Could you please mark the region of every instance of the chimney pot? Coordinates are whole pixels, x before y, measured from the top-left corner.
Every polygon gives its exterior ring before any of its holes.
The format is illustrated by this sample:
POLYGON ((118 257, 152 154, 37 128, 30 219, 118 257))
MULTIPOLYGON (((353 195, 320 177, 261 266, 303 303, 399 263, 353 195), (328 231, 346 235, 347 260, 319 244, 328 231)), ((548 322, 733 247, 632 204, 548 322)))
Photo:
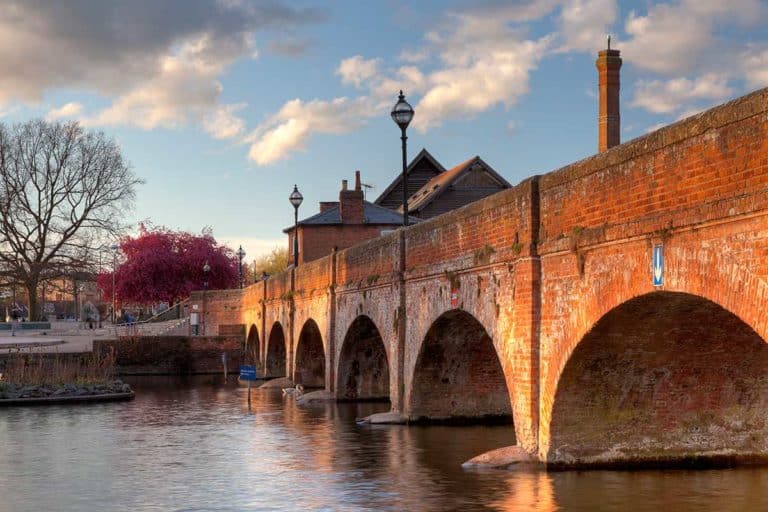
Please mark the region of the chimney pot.
POLYGON ((356 169, 355 174, 355 190, 360 192, 361 188, 361 184, 360 171, 356 169))
POLYGON ((346 191, 348 188, 348 182, 345 178, 343 181, 342 179, 342 191, 346 191))

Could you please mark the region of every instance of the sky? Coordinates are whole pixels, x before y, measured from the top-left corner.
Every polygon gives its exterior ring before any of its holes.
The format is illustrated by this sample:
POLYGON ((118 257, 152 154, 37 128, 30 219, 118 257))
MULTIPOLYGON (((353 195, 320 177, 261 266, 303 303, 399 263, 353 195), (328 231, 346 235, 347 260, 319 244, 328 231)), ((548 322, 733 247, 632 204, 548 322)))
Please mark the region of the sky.
POLYGON ((13 123, 38 118, 64 122, 72 120, 116 138, 137 175, 145 180, 128 220, 199 233, 209 226, 217 239, 235 249, 242 244, 250 259, 286 242, 282 229, 293 223, 293 209, 287 199, 295 183, 304 196, 300 218, 317 213, 319 201, 337 200, 341 182, 360 170, 373 201, 401 171, 400 132, 388 114, 402 88, 416 113, 408 132, 408 158, 427 148, 447 169, 477 154, 513 184, 594 154, 597 146, 597 73, 593 61, 609 35, 623 57, 621 100, 623 142, 768 84, 768 2, 757 0, 683 0, 655 1, 579 0, 336 1, 238 0, 67 0, 1 0, 0 5, 0 122, 13 123))

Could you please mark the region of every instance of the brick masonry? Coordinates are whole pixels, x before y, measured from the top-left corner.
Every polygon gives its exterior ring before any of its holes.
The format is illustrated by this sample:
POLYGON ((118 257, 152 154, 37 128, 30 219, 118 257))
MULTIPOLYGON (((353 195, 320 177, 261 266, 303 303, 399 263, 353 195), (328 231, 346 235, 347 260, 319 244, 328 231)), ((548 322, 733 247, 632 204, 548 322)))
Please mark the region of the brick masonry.
POLYGON ((768 360, 763 353, 768 327, 768 90, 762 90, 511 188, 450 213, 337 252, 240 291, 208 292, 208 325, 243 324, 259 345, 260 362, 285 376, 306 373, 301 332, 309 321, 315 323, 322 341, 326 388, 342 398, 382 395, 386 386, 394 410, 411 417, 476 416, 511 413, 518 443, 550 464, 596 464, 722 453, 748 457, 767 454, 765 425, 757 418, 766 398, 762 375, 768 374, 768 360), (657 289, 652 284, 652 247, 662 243, 665 257, 664 285, 657 289), (285 352, 269 352, 273 333, 282 333, 285 352))
POLYGON ((226 354, 228 370, 231 374, 237 372, 242 361, 243 347, 243 336, 208 336, 204 337, 170 336, 135 336, 133 337, 122 337, 117 340, 94 340, 94 353, 105 355, 114 351, 116 372, 121 375, 152 375, 223 373, 222 354, 226 354))

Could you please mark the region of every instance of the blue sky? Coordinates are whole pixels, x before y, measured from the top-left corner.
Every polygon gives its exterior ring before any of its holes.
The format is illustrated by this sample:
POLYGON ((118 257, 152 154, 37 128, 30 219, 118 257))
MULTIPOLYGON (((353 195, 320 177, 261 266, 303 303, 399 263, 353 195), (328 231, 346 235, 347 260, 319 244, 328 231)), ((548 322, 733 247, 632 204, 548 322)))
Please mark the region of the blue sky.
POLYGON ((425 147, 448 168, 477 154, 514 184, 531 174, 547 172, 596 152, 596 52, 604 47, 606 33, 613 33, 613 47, 622 50, 622 141, 768 84, 768 6, 758 0, 692 0, 621 2, 613 0, 468 1, 310 1, 182 0, 121 2, 5 0, 0 13, 0 112, 8 123, 36 117, 77 121, 117 137, 137 174, 146 180, 130 218, 197 232, 209 225, 217 238, 236 248, 241 242, 251 257, 285 241, 281 229, 292 223, 293 213, 287 198, 295 182, 305 196, 301 217, 316 213, 318 201, 337 199, 340 181, 361 170, 364 181, 375 186, 368 199, 374 199, 400 171, 399 130, 387 115, 401 87, 417 111, 409 133, 409 156, 425 147))

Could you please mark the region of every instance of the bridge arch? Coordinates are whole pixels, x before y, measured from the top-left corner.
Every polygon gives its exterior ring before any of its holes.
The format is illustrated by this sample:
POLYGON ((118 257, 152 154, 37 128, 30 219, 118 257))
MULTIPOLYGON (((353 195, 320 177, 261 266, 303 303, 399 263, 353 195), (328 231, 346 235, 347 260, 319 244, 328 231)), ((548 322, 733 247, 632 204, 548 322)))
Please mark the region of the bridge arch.
POLYGON ((255 324, 252 324, 249 329, 246 339, 245 348, 245 357, 248 364, 255 364, 261 361, 260 340, 258 330, 255 324))
POLYGON ((546 460, 554 465, 669 464, 701 459, 731 462, 741 459, 765 459, 768 454, 768 420, 764 412, 768 407, 768 344, 748 323, 713 301, 698 295, 682 292, 656 291, 629 299, 605 313, 580 340, 565 363, 553 395, 546 450, 546 460))
POLYGON ((445 420, 450 419, 512 419, 512 405, 503 368, 492 339, 482 324, 471 314, 458 308, 442 313, 430 326, 422 342, 413 372, 410 391, 406 399, 406 412, 413 419, 445 420))
POLYGON ((351 323, 343 341, 338 362, 337 381, 337 398, 343 400, 385 400, 390 398, 390 382, 389 363, 385 344, 378 328, 370 317, 361 314, 351 323))
POLYGON ((320 388, 325 386, 325 351, 322 336, 319 328, 316 322, 312 319, 308 319, 304 324, 299 335, 296 351, 294 375, 293 379, 296 384, 301 384, 306 387, 311 387, 320 388))
POLYGON ((265 372, 265 377, 269 378, 282 377, 287 377, 286 364, 287 353, 285 336, 283 328, 280 322, 274 322, 270 330, 266 349, 265 372))

